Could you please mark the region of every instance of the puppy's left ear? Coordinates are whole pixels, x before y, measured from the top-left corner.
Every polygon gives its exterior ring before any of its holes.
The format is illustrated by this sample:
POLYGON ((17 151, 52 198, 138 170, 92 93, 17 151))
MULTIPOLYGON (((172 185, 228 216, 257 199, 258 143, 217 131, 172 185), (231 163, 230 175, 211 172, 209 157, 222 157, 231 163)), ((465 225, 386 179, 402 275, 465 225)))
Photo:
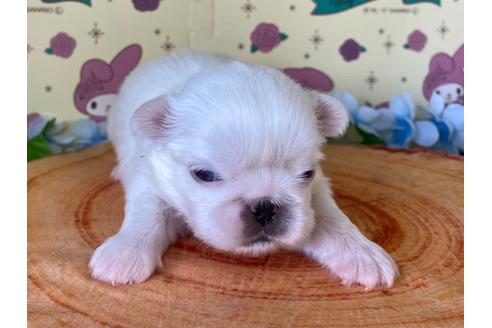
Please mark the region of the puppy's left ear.
POLYGON ((339 100, 327 94, 315 91, 311 94, 317 99, 317 104, 315 108, 316 115, 318 119, 319 129, 320 133, 325 137, 337 137, 343 134, 348 126, 349 122, 349 112, 339 100))
POLYGON ((164 141, 165 137, 169 135, 172 118, 171 111, 168 99, 166 96, 161 96, 143 103, 133 114, 131 120, 131 125, 133 133, 138 136, 155 141, 164 141))

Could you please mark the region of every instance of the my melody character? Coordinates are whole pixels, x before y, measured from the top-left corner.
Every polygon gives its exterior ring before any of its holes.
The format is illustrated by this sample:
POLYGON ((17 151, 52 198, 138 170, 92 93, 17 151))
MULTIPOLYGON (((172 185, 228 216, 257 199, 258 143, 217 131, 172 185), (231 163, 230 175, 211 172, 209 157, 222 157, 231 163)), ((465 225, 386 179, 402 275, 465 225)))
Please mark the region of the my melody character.
POLYGON ((140 60, 142 55, 142 49, 140 45, 136 44, 132 44, 120 51, 109 64, 102 60, 98 59, 90 59, 82 66, 81 73, 81 79, 74 92, 74 101, 76 106, 79 111, 87 115, 93 120, 97 122, 102 122, 106 120, 107 114, 116 98, 120 86, 127 75, 136 67, 140 60))
POLYGON ((431 59, 429 71, 424 81, 423 88, 423 93, 426 99, 430 101, 433 95, 437 95, 443 98, 445 104, 457 103, 464 104, 464 45, 462 45, 455 53, 452 57, 444 53, 438 53, 431 59))

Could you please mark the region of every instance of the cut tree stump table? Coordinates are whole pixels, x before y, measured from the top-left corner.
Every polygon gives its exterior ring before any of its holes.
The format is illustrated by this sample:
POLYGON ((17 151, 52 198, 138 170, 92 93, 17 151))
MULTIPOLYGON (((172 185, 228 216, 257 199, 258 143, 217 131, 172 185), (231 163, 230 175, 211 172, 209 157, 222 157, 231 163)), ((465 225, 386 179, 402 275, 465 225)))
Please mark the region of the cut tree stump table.
POLYGON ((179 240, 163 256, 164 270, 142 284, 117 287, 91 280, 87 265, 94 249, 119 229, 123 216, 124 197, 121 186, 109 177, 116 159, 109 145, 102 144, 83 151, 34 161, 28 165, 28 323, 32 327, 267 327, 463 327, 463 160, 421 151, 396 151, 360 146, 327 146, 323 169, 331 178, 336 199, 341 207, 366 236, 386 249, 396 259, 401 275, 392 289, 380 288, 365 293, 362 287, 345 288, 332 276, 314 262, 300 254, 283 251, 262 257, 249 258, 220 253, 193 238, 179 240))

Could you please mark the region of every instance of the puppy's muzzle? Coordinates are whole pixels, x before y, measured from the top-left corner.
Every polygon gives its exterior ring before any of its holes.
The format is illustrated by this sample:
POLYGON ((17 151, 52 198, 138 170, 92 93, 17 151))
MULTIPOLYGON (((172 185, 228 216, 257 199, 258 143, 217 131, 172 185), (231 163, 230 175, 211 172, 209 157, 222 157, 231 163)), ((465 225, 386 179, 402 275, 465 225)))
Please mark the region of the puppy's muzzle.
POLYGON ((254 200, 244 201, 243 209, 240 214, 243 225, 243 229, 242 234, 244 239, 244 243, 248 245, 260 242, 269 242, 280 237, 287 232, 292 222, 291 208, 285 203, 278 202, 268 198, 262 198, 254 200))
POLYGON ((277 205, 270 201, 261 201, 260 203, 256 204, 253 208, 252 212, 256 222, 262 226, 265 226, 272 223, 279 208, 277 205))

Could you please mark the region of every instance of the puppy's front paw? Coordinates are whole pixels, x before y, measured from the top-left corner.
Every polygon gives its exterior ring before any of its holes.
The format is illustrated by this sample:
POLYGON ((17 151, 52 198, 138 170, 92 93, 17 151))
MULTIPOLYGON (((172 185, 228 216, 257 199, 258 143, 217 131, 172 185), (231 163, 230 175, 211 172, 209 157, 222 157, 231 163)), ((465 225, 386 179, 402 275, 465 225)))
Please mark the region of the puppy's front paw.
POLYGON ((341 279, 343 284, 349 286, 357 283, 366 287, 366 290, 370 290, 379 285, 391 287, 395 279, 398 275, 398 269, 392 258, 378 245, 366 239, 365 242, 351 246, 335 256, 331 257, 329 263, 326 263, 330 270, 341 279))
POLYGON ((95 279, 111 283, 114 285, 122 285, 143 282, 152 275, 156 268, 162 268, 162 262, 160 254, 147 245, 134 239, 130 236, 120 233, 105 241, 102 245, 97 248, 92 257, 89 265, 91 272, 91 276, 95 279))

